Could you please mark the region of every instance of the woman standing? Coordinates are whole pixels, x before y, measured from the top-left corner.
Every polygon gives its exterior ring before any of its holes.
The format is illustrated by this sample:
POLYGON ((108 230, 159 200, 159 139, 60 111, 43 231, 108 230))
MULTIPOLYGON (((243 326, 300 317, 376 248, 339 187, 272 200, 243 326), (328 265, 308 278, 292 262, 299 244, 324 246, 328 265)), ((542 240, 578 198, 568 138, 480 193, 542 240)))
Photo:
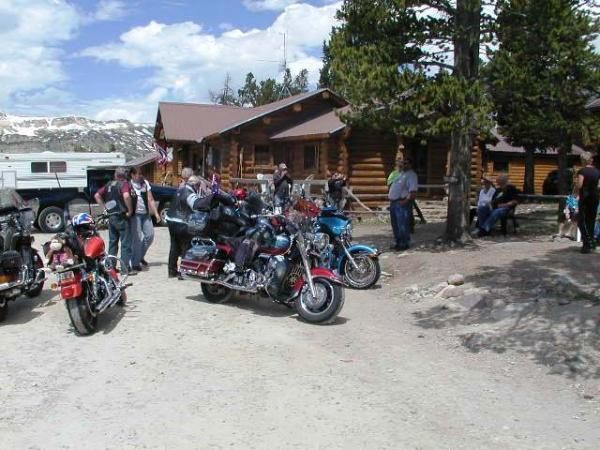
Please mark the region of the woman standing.
POLYGON ((135 214, 130 220, 132 235, 132 245, 133 249, 132 262, 132 269, 138 271, 142 270, 142 265, 147 266, 148 264, 145 259, 146 252, 154 240, 154 227, 152 222, 151 215, 155 217, 157 223, 160 223, 161 218, 152 195, 150 184, 144 178, 139 168, 132 168, 130 172, 131 184, 137 195, 137 201, 135 207, 135 214))

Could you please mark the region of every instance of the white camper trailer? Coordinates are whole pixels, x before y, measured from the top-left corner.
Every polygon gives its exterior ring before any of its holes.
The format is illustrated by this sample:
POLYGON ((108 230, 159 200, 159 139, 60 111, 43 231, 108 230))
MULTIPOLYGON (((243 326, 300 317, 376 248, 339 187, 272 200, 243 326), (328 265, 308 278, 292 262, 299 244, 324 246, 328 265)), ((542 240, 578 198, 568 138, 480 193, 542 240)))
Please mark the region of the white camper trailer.
POLYGON ((88 187, 88 170, 93 169, 108 169, 117 167, 125 164, 125 156, 121 153, 65 153, 44 152, 40 153, 14 154, 0 154, 0 187, 14 188, 19 190, 24 189, 52 189, 61 188, 71 188, 82 189, 88 187))

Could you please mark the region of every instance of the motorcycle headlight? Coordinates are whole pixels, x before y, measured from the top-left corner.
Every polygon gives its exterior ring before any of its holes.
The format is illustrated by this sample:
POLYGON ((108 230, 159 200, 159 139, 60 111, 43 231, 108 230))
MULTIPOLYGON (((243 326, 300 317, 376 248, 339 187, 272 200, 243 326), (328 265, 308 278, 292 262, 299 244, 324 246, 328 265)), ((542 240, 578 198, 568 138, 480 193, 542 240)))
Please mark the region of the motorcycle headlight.
POLYGON ((312 237, 311 243, 316 251, 321 252, 325 250, 329 244, 329 237, 327 234, 323 233, 315 233, 312 237))
POLYGON ((346 227, 345 232, 348 238, 352 238, 353 229, 352 224, 353 223, 348 223, 346 227))

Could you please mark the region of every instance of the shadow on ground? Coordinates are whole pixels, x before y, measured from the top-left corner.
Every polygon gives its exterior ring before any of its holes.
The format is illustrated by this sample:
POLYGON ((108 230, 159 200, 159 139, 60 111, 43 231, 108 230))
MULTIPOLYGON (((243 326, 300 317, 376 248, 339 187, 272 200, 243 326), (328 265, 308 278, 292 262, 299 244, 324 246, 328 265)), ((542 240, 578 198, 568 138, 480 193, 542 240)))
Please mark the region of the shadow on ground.
POLYGON ((466 278, 467 286, 479 289, 485 297, 471 309, 449 308, 442 302, 429 310, 414 313, 418 326, 438 329, 456 327, 465 346, 471 351, 491 350, 500 353, 511 350, 528 355, 537 363, 549 368, 550 373, 561 374, 569 377, 600 378, 600 255, 582 255, 575 249, 550 250, 544 257, 519 259, 506 266, 488 266, 480 268, 477 274, 466 278))
POLYGON ((44 314, 44 308, 54 304, 58 299, 56 291, 47 290, 42 290, 41 294, 35 298, 29 298, 25 296, 21 296, 15 300, 8 303, 8 312, 6 320, 0 326, 17 325, 25 324, 44 314))

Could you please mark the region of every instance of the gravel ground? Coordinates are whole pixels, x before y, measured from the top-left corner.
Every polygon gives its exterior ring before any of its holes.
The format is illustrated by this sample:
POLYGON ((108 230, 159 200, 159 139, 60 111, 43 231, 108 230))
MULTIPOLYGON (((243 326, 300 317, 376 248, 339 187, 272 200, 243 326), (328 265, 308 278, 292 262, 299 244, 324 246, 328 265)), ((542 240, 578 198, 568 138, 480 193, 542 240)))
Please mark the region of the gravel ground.
MULTIPOLYGON (((543 281, 564 272, 593 287, 597 284, 600 255, 578 255, 571 243, 529 238, 488 239, 466 248, 446 249, 425 246, 403 254, 383 254, 385 276, 381 286, 369 291, 347 291, 346 304, 336 324, 320 327, 299 321, 292 311, 264 300, 242 298, 223 305, 206 304, 194 282, 166 279, 167 230, 158 228, 157 239, 148 256, 150 269, 131 278, 127 308, 113 308, 103 316, 98 333, 84 339, 73 334, 66 311, 56 293, 46 289, 38 300, 21 299, 11 304, 7 321, 0 326, 2 361, 0 365, 0 447, 8 449, 236 448, 251 449, 598 449, 600 440, 600 389, 597 370, 562 373, 545 364, 533 345, 506 345, 502 351, 490 345, 472 350, 463 345, 465 331, 495 329, 498 321, 441 315, 434 299, 406 294, 407 287, 417 292, 444 281, 453 272, 462 272, 471 285, 514 288, 506 292, 507 298, 522 298, 518 275, 531 268, 529 276, 543 281)), ((358 231, 364 241, 388 246, 386 226, 361 226, 358 231)), ((417 239, 424 242, 438 235, 439 227, 418 227, 417 239)), ((600 308, 590 300, 576 303, 596 315, 600 308)))

